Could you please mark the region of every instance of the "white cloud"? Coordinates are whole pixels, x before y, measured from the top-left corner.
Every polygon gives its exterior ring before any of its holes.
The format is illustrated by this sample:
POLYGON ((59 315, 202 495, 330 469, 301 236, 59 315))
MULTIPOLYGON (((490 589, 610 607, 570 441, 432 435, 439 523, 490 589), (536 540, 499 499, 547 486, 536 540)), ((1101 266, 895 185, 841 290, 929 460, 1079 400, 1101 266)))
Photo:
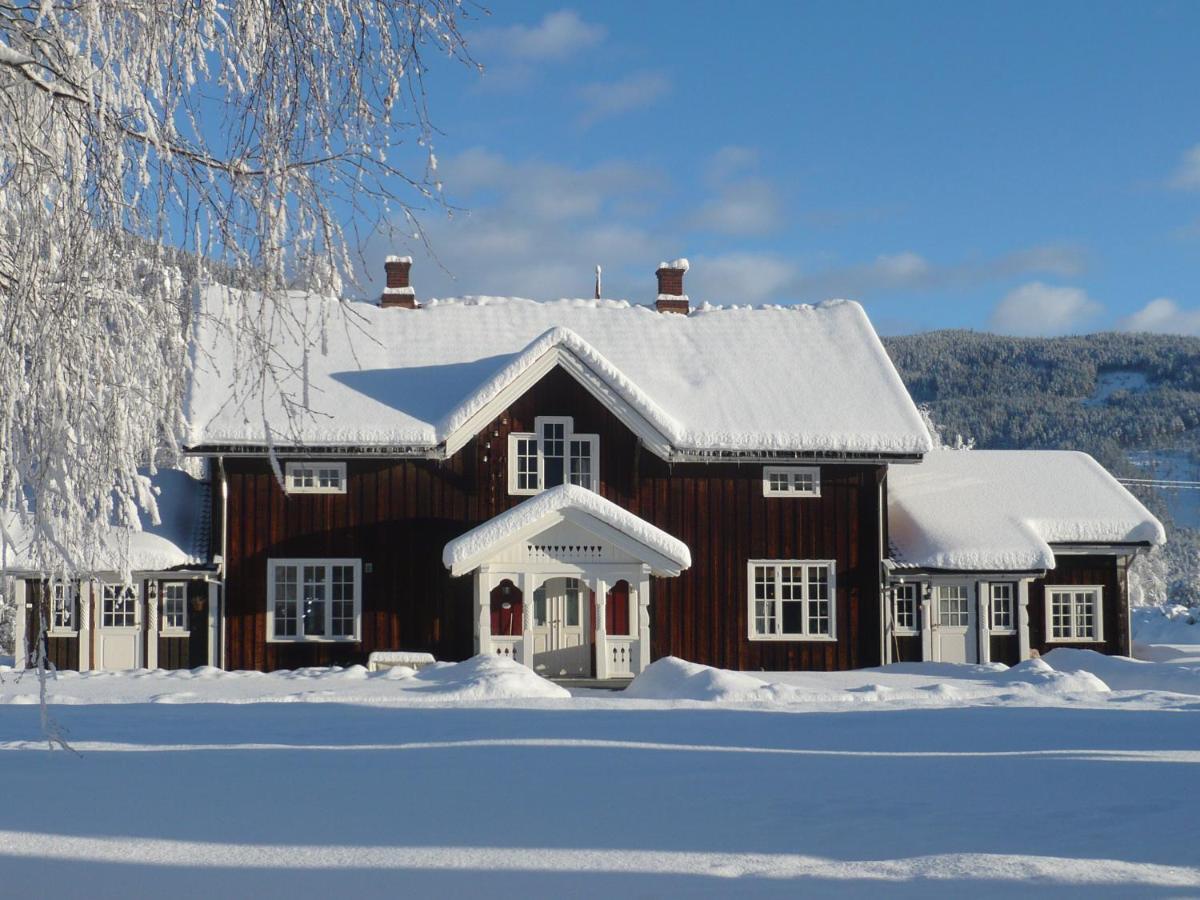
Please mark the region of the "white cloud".
POLYGON ((472 37, 472 46, 512 59, 528 62, 559 62, 569 59, 578 52, 598 45, 605 39, 607 32, 603 26, 585 22, 575 10, 560 10, 547 14, 537 25, 515 25, 507 27, 481 30, 472 37))
POLYGON ((783 220, 783 207, 779 193, 769 182, 761 178, 750 178, 723 186, 715 199, 704 204, 691 219, 696 227, 724 234, 737 235, 764 234, 777 228, 783 220))
POLYGON ((752 253, 732 253, 718 256, 695 256, 685 288, 694 300, 723 304, 753 304, 782 300, 781 293, 796 283, 798 273, 795 265, 772 255, 752 253))
POLYGON ((759 151, 752 147, 737 145, 726 145, 714 152, 705 167, 705 173, 708 180, 713 183, 720 183, 757 165, 760 157, 759 151))
POLYGON ((989 325, 992 330, 1002 333, 1019 336, 1057 335, 1073 331, 1102 310, 1102 306, 1090 298, 1085 291, 1079 288, 1049 285, 1042 282, 1031 282, 1016 288, 1001 299, 993 311, 989 325))
POLYGON ((1200 143, 1185 152, 1179 165, 1168 181, 1169 186, 1178 190, 1200 190, 1200 143))
POLYGON ((664 73, 653 71, 634 73, 612 82, 595 82, 579 87, 578 95, 584 106, 577 120, 581 126, 588 127, 603 119, 650 106, 671 92, 672 84, 664 73))
POLYGON ((1171 298, 1159 298, 1151 301, 1144 307, 1131 315, 1121 320, 1118 327, 1126 331, 1166 333, 1200 336, 1200 308, 1190 310, 1182 308, 1171 298))

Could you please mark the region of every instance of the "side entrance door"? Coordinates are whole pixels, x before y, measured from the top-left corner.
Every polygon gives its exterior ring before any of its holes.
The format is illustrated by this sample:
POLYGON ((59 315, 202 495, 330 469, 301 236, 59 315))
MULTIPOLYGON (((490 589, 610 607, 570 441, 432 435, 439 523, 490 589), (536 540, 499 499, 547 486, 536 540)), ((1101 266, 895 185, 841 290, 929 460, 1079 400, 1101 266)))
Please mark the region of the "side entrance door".
POLYGON ((534 670, 547 677, 586 677, 590 675, 590 654, 581 581, 573 578, 556 578, 548 581, 534 592, 532 626, 534 670))
POLYGON ((138 592, 134 585, 104 584, 102 588, 97 630, 97 652, 96 667, 105 670, 120 670, 138 668, 144 666, 143 655, 142 622, 138 592))
POLYGON ((933 636, 938 649, 937 659, 943 662, 964 663, 977 663, 979 659, 976 620, 975 586, 968 582, 936 585, 933 636))

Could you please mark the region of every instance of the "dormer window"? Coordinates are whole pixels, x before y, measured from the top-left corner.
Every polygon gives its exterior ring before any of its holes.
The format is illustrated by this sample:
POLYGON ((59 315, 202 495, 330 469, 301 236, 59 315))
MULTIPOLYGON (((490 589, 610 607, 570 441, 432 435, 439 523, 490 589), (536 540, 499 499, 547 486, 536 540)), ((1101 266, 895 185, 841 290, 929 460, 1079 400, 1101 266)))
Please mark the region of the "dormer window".
POLYGON ((286 466, 286 489, 288 493, 311 493, 342 494, 346 493, 346 463, 308 462, 288 462, 286 466))
POLYGON ((592 490, 598 490, 598 436, 593 434, 580 434, 575 432, 572 417, 537 417, 533 433, 510 433, 509 438, 509 493, 517 495, 531 495, 565 483, 576 484, 592 490))
POLYGON ((820 497, 820 471, 819 467, 797 466, 766 466, 763 471, 763 496, 814 497, 820 497))

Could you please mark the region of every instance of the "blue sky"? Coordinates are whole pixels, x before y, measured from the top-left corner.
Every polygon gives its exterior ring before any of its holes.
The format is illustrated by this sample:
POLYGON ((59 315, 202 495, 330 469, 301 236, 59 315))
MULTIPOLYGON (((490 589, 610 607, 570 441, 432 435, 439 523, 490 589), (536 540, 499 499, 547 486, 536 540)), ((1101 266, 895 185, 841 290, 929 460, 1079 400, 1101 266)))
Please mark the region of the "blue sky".
POLYGON ((418 297, 462 295, 591 296, 594 264, 604 265, 606 296, 652 301, 658 260, 688 256, 687 290, 694 303, 810 302, 843 296, 861 300, 883 334, 957 326, 1024 335, 1131 328, 1200 333, 1200 3, 961 4, 951 3, 767 4, 758 12, 727 3, 502 3, 467 26, 470 45, 485 74, 438 61, 427 80, 445 198, 459 209, 452 218, 431 209, 421 217, 437 261, 418 248, 377 239, 367 254, 375 290, 384 252, 412 252, 418 297))

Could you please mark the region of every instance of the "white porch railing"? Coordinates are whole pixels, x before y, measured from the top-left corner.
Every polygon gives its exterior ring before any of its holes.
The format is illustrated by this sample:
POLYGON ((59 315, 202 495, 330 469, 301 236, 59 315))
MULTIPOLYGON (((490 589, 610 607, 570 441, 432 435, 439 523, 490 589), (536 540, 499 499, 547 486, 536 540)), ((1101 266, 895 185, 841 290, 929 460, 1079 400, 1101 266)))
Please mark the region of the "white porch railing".
POLYGON ((491 653, 501 656, 519 663, 523 663, 523 638, 519 636, 493 636, 489 638, 491 645, 491 653))
POLYGON ((620 636, 607 636, 608 677, 630 677, 635 674, 636 660, 636 653, 638 640, 634 637, 620 636))

